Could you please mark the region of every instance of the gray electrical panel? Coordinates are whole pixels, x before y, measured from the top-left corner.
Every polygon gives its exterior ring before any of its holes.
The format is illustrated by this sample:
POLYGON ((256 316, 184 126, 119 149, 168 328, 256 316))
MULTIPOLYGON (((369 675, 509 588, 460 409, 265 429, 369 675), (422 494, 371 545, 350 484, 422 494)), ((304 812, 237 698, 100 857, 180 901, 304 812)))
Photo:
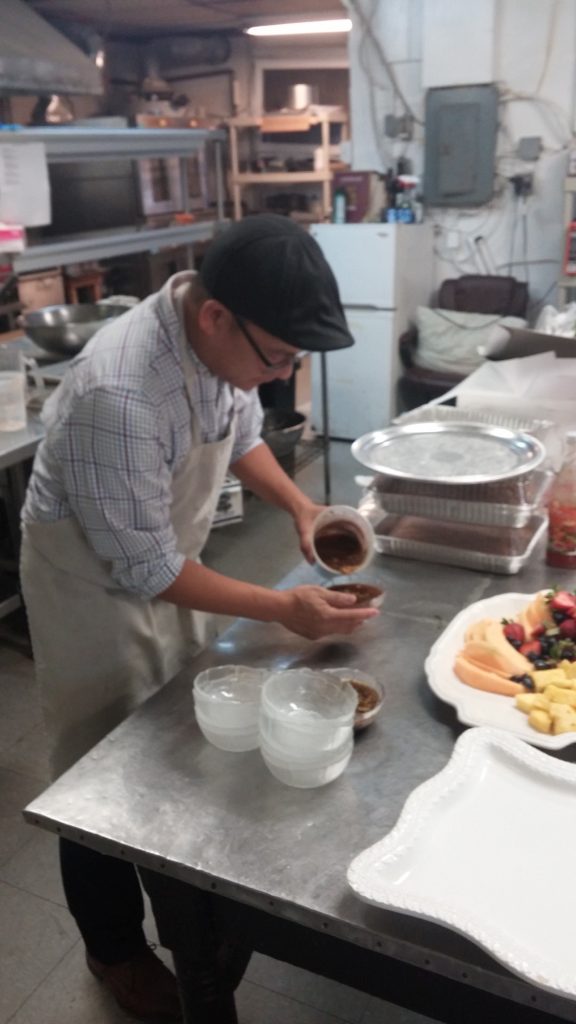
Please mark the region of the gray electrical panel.
POLYGON ((494 188, 494 161, 498 123, 497 115, 498 91, 495 85, 481 85, 429 89, 426 96, 424 198, 426 204, 437 206, 479 206, 492 199, 494 188))

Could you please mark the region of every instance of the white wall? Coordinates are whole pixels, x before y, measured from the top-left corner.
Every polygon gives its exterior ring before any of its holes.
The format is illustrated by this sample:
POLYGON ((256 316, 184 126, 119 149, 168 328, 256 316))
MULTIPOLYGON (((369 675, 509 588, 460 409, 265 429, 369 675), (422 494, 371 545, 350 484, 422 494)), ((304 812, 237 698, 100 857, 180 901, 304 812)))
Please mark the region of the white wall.
POLYGON ((562 188, 569 146, 575 125, 576 5, 573 0, 474 0, 388 0, 348 0, 354 22, 350 48, 353 160, 355 169, 387 170, 403 154, 413 159, 415 174, 422 172, 424 125, 416 123, 413 142, 401 142, 384 138, 384 118, 387 113, 403 114, 403 103, 393 91, 382 60, 384 54, 415 117, 422 122, 426 80, 438 85, 466 84, 466 67, 471 68, 468 84, 489 81, 488 68, 500 91, 495 197, 480 209, 429 209, 428 214, 436 223, 436 283, 448 276, 486 270, 474 238, 483 237, 480 247, 492 267, 505 274, 511 261, 514 275, 528 281, 532 300, 555 301, 554 284, 560 273, 564 234, 562 188), (545 149, 536 164, 521 161, 515 156, 518 139, 527 136, 540 136, 545 149), (534 193, 523 206, 515 198, 507 178, 517 173, 534 172, 534 193), (486 30, 492 24, 491 38, 486 30))

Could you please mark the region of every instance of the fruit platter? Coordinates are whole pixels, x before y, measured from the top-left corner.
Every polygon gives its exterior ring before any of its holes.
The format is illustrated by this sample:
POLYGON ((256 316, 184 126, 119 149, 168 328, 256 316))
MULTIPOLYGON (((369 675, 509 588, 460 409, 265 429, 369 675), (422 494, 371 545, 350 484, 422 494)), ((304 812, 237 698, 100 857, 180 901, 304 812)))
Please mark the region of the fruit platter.
POLYGON ((455 706, 459 720, 468 725, 484 725, 502 728, 533 744, 551 749, 557 749, 576 742, 576 594, 552 588, 535 594, 508 593, 476 602, 455 617, 433 646, 425 665, 430 687, 441 699, 455 706))

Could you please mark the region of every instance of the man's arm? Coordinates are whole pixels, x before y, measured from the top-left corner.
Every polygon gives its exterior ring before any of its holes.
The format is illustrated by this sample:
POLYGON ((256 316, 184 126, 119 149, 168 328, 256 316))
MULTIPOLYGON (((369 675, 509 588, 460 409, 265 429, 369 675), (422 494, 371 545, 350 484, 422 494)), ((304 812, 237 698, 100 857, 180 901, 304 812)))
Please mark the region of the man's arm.
POLYGON ((232 579, 187 559, 177 579, 157 597, 183 607, 232 616, 241 616, 265 622, 277 622, 297 634, 313 640, 336 633, 349 634, 366 620, 379 614, 374 608, 362 609, 356 608, 354 595, 332 592, 320 586, 299 586, 282 592, 232 579))
POLYGON ((303 493, 284 471, 266 443, 262 442, 233 464, 230 468, 234 475, 250 490, 263 500, 284 509, 291 515, 300 538, 301 549, 308 561, 313 562, 314 558, 311 543, 311 535, 312 523, 324 507, 315 503, 303 493))

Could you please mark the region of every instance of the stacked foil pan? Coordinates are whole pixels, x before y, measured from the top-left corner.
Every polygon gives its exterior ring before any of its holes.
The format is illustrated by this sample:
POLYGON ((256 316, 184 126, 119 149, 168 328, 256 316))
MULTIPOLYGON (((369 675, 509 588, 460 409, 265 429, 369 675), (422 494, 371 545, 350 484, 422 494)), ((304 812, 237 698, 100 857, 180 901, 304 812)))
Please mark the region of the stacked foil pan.
MULTIPOLYGON (((370 518, 376 533, 378 550, 383 554, 451 565, 503 574, 516 574, 526 564, 547 527, 546 498, 554 474, 550 466, 545 463, 529 473, 512 479, 475 484, 450 484, 413 480, 378 474, 373 478, 365 492, 360 508, 370 518)), ((506 417, 494 411, 465 411, 450 407, 435 407, 416 410, 400 418, 398 424, 445 421, 483 423, 529 433, 546 445, 550 442, 554 426, 551 422, 520 417, 506 417)))

